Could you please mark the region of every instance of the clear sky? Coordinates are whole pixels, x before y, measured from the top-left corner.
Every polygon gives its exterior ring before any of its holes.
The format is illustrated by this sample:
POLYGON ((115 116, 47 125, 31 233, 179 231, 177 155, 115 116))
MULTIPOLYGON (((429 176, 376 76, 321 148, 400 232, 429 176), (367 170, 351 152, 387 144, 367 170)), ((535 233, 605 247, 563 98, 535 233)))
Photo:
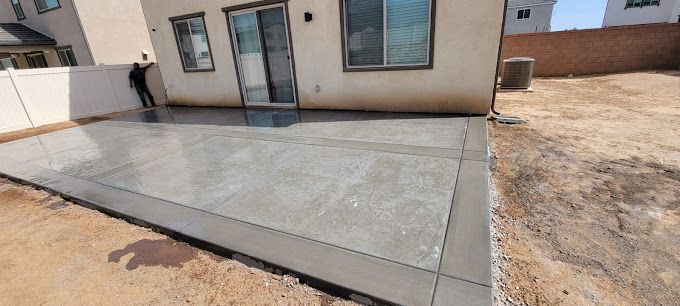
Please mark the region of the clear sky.
POLYGON ((555 5, 553 15, 551 27, 551 31, 558 31, 576 28, 578 29, 597 28, 601 27, 606 6, 607 0, 558 0, 557 4, 555 5))

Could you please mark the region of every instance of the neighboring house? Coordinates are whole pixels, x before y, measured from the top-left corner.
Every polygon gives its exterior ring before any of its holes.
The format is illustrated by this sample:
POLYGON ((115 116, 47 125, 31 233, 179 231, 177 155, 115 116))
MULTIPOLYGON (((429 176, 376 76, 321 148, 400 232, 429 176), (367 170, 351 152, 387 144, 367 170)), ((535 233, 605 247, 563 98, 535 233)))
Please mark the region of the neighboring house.
POLYGON ((557 1, 553 0, 508 0, 504 33, 507 35, 514 34, 541 32, 549 32, 551 29, 551 22, 553 13, 553 9, 557 1))
POLYGON ((609 0, 607 5, 603 22, 603 27, 640 24, 661 23, 673 23, 680 22, 680 0, 609 0))
POLYGON ((487 114, 493 98, 504 5, 504 0, 470 1, 424 0, 317 0, 295 1, 273 0, 259 1, 221 0, 188 1, 182 0, 142 0, 142 5, 170 101, 174 104, 237 107, 278 107, 312 109, 340 109, 487 114))
POLYGON ((0 70, 12 67, 16 69, 105 64, 121 64, 147 60, 154 61, 155 57, 139 0, 94 1, 90 0, 0 0, 0 70))

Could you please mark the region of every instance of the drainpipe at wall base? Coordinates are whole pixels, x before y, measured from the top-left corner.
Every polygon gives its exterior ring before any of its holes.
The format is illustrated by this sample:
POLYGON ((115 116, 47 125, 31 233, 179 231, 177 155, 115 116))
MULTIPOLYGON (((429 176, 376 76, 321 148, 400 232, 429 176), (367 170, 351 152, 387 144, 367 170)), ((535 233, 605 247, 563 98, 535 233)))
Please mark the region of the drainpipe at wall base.
POLYGON ((495 110, 495 106, 497 95, 497 90, 499 82, 498 78, 499 78, 500 69, 503 43, 505 32, 505 24, 507 16, 508 0, 504 0, 504 8, 501 23, 501 31, 499 41, 499 47, 497 57, 497 62, 495 74, 494 79, 494 83, 492 100, 491 109, 492 113, 497 115, 501 114, 495 110))

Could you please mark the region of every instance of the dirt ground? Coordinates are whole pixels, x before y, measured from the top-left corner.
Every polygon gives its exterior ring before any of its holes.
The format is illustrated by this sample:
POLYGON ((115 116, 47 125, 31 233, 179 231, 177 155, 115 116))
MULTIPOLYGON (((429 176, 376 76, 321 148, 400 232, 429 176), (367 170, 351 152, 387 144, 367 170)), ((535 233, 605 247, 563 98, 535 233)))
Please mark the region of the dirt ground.
POLYGON ((181 304, 204 305, 208 304, 233 305, 349 305, 354 303, 333 297, 300 283, 296 278, 288 275, 277 275, 247 266, 235 260, 227 259, 173 240, 165 236, 65 201, 48 193, 0 179, 0 270, 0 305, 35 305, 42 304, 77 305, 181 304))
POLYGON ((500 267, 495 274, 495 303, 540 305, 551 304, 573 305, 592 304, 615 305, 680 305, 680 71, 662 71, 575 78, 534 80, 532 93, 502 93, 498 95, 497 109, 506 115, 518 116, 529 121, 525 125, 490 124, 490 144, 494 158, 492 173, 494 214, 492 218, 495 244, 498 252, 494 257, 494 263, 500 267))

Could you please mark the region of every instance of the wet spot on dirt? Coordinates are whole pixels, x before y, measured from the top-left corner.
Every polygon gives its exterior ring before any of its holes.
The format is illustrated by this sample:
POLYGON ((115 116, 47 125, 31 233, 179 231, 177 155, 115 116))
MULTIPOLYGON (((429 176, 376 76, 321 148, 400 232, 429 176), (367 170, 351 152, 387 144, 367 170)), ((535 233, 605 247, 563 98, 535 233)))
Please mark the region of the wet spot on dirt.
POLYGON ((135 254, 126 265, 126 269, 131 271, 136 269, 140 266, 162 266, 166 268, 174 267, 179 268, 183 267, 183 264, 196 258, 198 251, 190 246, 178 243, 171 239, 167 239, 159 240, 143 239, 128 245, 125 248, 111 252, 108 256, 108 261, 117 263, 125 256, 129 254, 135 254))
POLYGON ((62 200, 60 201, 49 204, 48 207, 49 208, 53 210, 58 210, 69 206, 69 205, 66 201, 62 200))

